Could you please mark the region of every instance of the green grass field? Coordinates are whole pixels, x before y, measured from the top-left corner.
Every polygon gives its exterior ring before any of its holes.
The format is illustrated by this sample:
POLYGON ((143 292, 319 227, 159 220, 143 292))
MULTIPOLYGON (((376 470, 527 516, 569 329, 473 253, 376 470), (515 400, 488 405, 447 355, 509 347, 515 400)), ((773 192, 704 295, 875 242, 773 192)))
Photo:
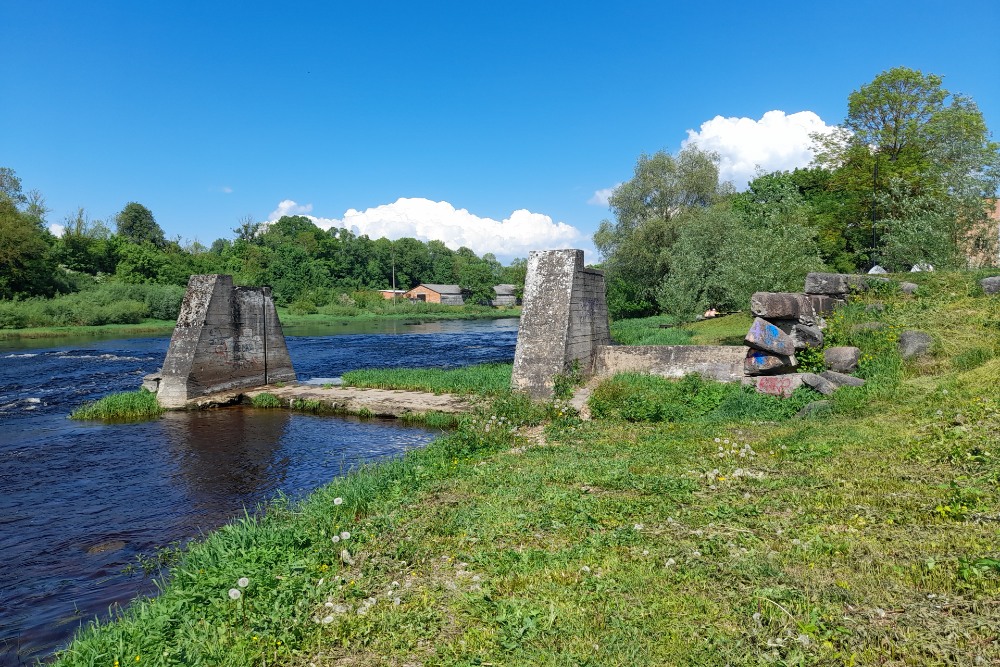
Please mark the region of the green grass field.
POLYGON ((512 364, 485 364, 452 369, 364 369, 346 372, 343 376, 344 386, 421 391, 436 393, 473 394, 487 396, 502 394, 508 392, 511 382, 512 364))
MULTIPOLYGON (((499 394, 450 434, 424 449, 334 481, 299 504, 275 503, 263 518, 243 518, 190 546, 156 599, 137 602, 115 622, 88 629, 59 658, 57 665, 388 665, 985 665, 1000 663, 1000 357, 1000 298, 982 296, 970 275, 918 274, 919 295, 869 294, 829 323, 831 341, 860 343, 865 387, 837 392, 832 411, 808 420, 753 409, 707 418, 718 391, 699 387, 687 413, 657 420, 612 412, 583 423, 561 402, 534 407, 515 395, 499 394), (903 364, 894 349, 899 331, 916 325, 936 339, 933 356, 903 364), (888 325, 880 332, 859 332, 851 327, 875 318, 888 325), (883 310, 864 312, 876 300, 883 310)), ((645 381, 622 379, 624 391, 645 381)))

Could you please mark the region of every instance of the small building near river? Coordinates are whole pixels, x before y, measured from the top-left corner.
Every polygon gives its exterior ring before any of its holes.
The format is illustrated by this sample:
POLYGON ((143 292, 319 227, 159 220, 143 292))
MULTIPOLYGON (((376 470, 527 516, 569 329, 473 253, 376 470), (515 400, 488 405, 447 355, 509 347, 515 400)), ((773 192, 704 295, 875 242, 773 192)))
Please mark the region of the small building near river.
POLYGON ((430 303, 437 303, 445 305, 454 305, 459 306, 464 305, 464 298, 462 290, 458 285, 436 284, 420 284, 406 292, 402 297, 414 301, 420 301, 430 303))

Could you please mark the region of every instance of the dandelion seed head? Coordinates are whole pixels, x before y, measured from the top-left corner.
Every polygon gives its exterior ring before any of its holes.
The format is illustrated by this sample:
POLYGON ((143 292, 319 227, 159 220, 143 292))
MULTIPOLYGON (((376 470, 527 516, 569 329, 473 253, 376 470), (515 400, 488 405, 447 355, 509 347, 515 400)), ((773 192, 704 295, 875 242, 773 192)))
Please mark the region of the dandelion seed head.
POLYGON ((338 497, 333 500, 334 505, 339 505, 343 504, 343 499, 340 497, 338 497))
POLYGON ((335 544, 339 542, 341 538, 340 537, 339 535, 335 535, 331 537, 331 541, 335 544))
POLYGON ((240 588, 245 588, 249 585, 250 581, 247 577, 242 577, 238 579, 237 584, 240 588))
POLYGON ((351 537, 351 533, 347 531, 342 531, 339 536, 341 540, 348 541, 351 537))
POLYGON ((238 588, 234 588, 229 590, 228 594, 231 599, 235 601, 241 599, 242 593, 238 588))

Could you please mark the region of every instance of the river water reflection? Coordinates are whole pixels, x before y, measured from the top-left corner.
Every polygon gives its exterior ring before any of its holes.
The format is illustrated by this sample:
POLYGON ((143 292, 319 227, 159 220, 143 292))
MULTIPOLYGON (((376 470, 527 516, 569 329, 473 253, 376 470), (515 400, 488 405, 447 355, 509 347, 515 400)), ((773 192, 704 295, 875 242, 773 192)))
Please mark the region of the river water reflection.
MULTIPOLYGON (((168 544, 197 537, 280 493, 298 498, 358 464, 396 455, 429 442, 437 433, 428 429, 405 427, 391 420, 361 420, 241 408, 169 413, 159 420, 123 425, 71 422, 65 417, 73 407, 108 393, 136 388, 143 375, 161 366, 168 340, 154 337, 119 340, 78 339, 60 347, 0 346, 0 666, 18 665, 46 655, 69 639, 81 622, 107 614, 109 607, 153 590, 150 580, 123 574, 124 567, 168 544)), ((513 359, 517 321, 454 321, 423 324, 379 323, 380 333, 287 330, 289 351, 300 380, 337 377, 345 371, 363 367, 444 367, 513 359)))

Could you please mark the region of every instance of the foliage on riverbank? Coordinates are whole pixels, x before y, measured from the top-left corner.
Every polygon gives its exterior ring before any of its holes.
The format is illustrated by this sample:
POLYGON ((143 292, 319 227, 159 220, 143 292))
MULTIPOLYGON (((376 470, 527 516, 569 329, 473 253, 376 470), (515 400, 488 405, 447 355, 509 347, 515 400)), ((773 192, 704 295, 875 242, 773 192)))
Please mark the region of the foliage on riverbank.
POLYGON ((164 411, 157 401, 155 394, 142 389, 137 391, 117 393, 106 396, 96 401, 82 406, 71 413, 70 418, 77 420, 95 420, 119 422, 142 420, 161 415, 164 411))
POLYGON ((283 326, 298 327, 356 321, 401 319, 420 321, 494 319, 520 317, 521 307, 495 308, 480 306, 443 306, 435 304, 400 302, 398 309, 387 305, 383 308, 366 309, 350 308, 325 308, 315 312, 303 313, 284 308, 277 309, 283 326))
POLYGON ((494 396, 508 392, 511 384, 512 364, 492 363, 451 369, 361 369, 347 372, 343 376, 343 385, 366 388, 395 389, 429 392, 433 393, 472 394, 487 396, 494 396))
POLYGON ((82 291, 58 296, 49 299, 33 298, 22 300, 0 300, 0 329, 15 329, 66 326, 97 326, 109 324, 138 324, 148 319, 173 321, 177 318, 185 288, 169 285, 134 285, 119 283, 106 283, 92 286, 82 291))
POLYGON ((262 517, 245 517, 192 546, 157 599, 134 604, 118 622, 89 629, 59 657, 58 665, 126 664, 182 665, 507 664, 699 664, 703 665, 826 664, 977 665, 1000 660, 1000 559, 996 519, 1000 514, 1000 401, 994 388, 1000 383, 1000 299, 983 297, 965 276, 916 276, 922 287, 916 296, 882 295, 883 309, 854 306, 831 326, 831 336, 863 345, 866 387, 840 389, 833 410, 821 418, 768 421, 766 414, 713 423, 687 415, 670 422, 636 423, 613 418, 581 422, 562 403, 548 405, 545 429, 537 428, 541 410, 510 394, 495 398, 490 409, 467 418, 454 433, 403 458, 353 472, 296 505, 277 503, 262 517), (934 356, 903 364, 894 349, 899 330, 919 326, 939 339, 934 356), (852 327, 866 319, 886 323, 880 333, 852 327))
MULTIPOLYGON (((293 315, 279 308, 280 320, 286 329, 321 326, 332 327, 358 321, 401 320, 429 321, 448 320, 494 319, 520 316, 520 308, 491 309, 478 307, 467 310, 460 307, 452 307, 452 311, 409 313, 373 313, 363 312, 356 316, 336 316, 319 314, 307 315, 293 315)), ((71 325, 61 326, 31 327, 19 329, 0 329, 0 340, 49 339, 83 336, 104 337, 108 336, 121 337, 142 334, 161 334, 169 337, 177 320, 164 320, 146 319, 137 324, 111 324, 96 326, 81 326, 71 325)))

